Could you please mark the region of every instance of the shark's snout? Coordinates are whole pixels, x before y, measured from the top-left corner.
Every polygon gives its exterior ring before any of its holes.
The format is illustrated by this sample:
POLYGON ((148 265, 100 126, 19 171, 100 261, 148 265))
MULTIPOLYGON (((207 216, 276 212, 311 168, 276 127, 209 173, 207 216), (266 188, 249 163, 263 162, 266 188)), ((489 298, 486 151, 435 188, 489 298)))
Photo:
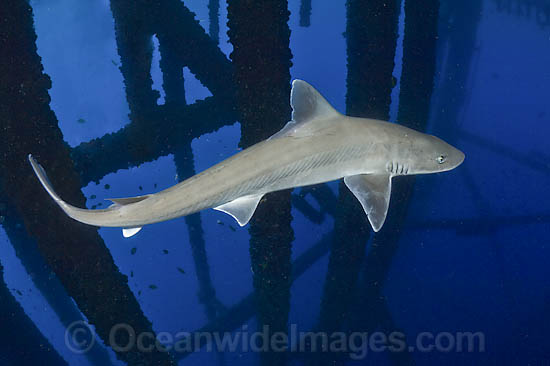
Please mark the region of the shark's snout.
POLYGON ((459 155, 458 161, 456 166, 458 166, 462 164, 464 162, 465 158, 465 154, 461 151, 457 149, 457 151, 459 155))
POLYGON ((462 164, 465 158, 465 154, 460 150, 450 145, 449 146, 451 151, 449 154, 449 161, 450 169, 454 169, 455 168, 462 164))
POLYGON ((439 171, 441 172, 453 170, 462 164, 465 158, 465 154, 458 149, 452 146, 447 144, 448 147, 446 152, 447 154, 445 163, 441 164, 441 168, 439 171))
POLYGON ((431 146, 434 156, 438 156, 435 158, 436 166, 433 171, 441 172, 448 171, 454 169, 463 163, 465 158, 465 154, 460 150, 451 145, 444 141, 434 136, 430 136, 431 146))

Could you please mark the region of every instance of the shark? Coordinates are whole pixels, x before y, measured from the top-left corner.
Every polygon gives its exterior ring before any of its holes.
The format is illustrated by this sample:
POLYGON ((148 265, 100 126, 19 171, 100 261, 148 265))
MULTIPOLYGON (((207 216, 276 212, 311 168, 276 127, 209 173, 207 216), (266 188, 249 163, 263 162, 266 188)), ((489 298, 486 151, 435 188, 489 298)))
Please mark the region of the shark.
POLYGON ((293 80, 290 101, 292 109, 292 118, 283 129, 266 139, 171 187, 157 193, 125 198, 110 198, 112 205, 105 209, 84 209, 73 206, 61 199, 54 190, 42 166, 30 154, 28 158, 37 177, 50 196, 68 216, 82 223, 102 227, 122 227, 124 237, 131 237, 141 230, 143 226, 188 215, 210 208, 230 214, 242 227, 248 223, 264 195, 271 192, 328 182, 343 178, 346 185, 359 201, 374 231, 380 231, 386 218, 390 201, 392 178, 400 176, 434 173, 452 170, 461 164, 465 157, 464 153, 439 138, 393 123, 372 119, 351 117, 340 113, 312 86, 303 80, 293 80))

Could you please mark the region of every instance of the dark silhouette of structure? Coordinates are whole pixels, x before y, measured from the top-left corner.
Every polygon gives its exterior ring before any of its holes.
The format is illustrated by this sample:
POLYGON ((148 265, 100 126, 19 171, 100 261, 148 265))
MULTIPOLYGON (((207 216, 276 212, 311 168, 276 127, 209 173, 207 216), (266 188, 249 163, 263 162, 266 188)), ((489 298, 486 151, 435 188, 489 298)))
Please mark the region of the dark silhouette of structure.
MULTIPOLYGON (((359 117, 366 117, 388 120, 391 98, 392 82, 400 5, 400 1, 362 1, 348 0, 346 4, 347 12, 347 23, 346 30, 348 73, 347 77, 346 114, 359 117)), ((365 217, 363 209, 357 200, 342 181, 339 187, 338 205, 336 206, 334 238, 331 247, 317 330, 330 334, 348 329, 350 312, 356 296, 358 278, 365 258, 365 246, 372 235, 372 231, 365 217)), ((322 365, 345 364, 348 358, 346 353, 329 354, 314 352, 308 362, 312 365, 322 365)), ((391 322, 388 312, 381 314, 379 310, 376 315, 382 319, 376 324, 391 322)))
POLYGON ((220 0, 209 0, 208 6, 209 12, 209 34, 213 41, 217 44, 219 44, 219 16, 220 0))
MULTIPOLYGON (((439 0, 422 1, 407 0, 405 4, 405 31, 403 45, 403 60, 398 117, 399 123, 421 131, 425 130, 429 115, 430 100, 433 88, 437 32, 437 24, 439 12, 439 0)), ((387 218, 383 228, 372 238, 371 247, 363 265, 364 269, 350 325, 351 330, 371 331, 378 329, 388 334, 397 329, 387 308, 387 304, 382 292, 393 257, 397 249, 414 183, 414 177, 404 176, 392 181, 392 197, 387 218)), ((407 351, 388 354, 394 364, 412 364, 407 351)))
POLYGON ((5 284, 3 276, 3 268, 0 263, 0 326, 2 330, 0 333, 0 364, 5 365, 27 365, 36 364, 59 365, 67 365, 67 363, 58 353, 26 314, 5 284))
POLYGON ((302 27, 309 27, 311 24, 312 2, 312 0, 301 0, 300 4, 300 8, 299 17, 300 15, 299 25, 302 27))
POLYGON ((528 19, 533 20, 543 29, 550 26, 550 2, 547 0, 493 0, 497 7, 497 11, 528 19))
MULTIPOLYGON (((47 302, 62 324, 67 328, 75 322, 81 321, 85 321, 78 309, 65 290, 57 277, 45 261, 37 246, 36 241, 28 235, 22 224, 23 220, 0 188, 0 217, 2 217, 2 225, 16 255, 21 262, 26 271, 32 278, 33 282, 37 289, 47 302)), ((83 355, 93 364, 109 365, 111 361, 105 349, 96 342, 90 350, 83 355)), ((21 329, 19 328, 7 327, 1 329, 21 329)), ((8 314, 11 312, 7 311, 4 313, 8 314)))
MULTIPOLYGON (((3 104, 0 113, 3 131, 0 135, 0 184, 3 188, 3 195, 18 213, 26 230, 36 241, 41 254, 90 323, 94 325, 98 336, 108 345, 110 331, 114 325, 121 322, 131 325, 137 332, 152 331, 150 322, 146 319, 127 284, 127 278, 119 272, 109 252, 95 228, 74 222, 61 212, 43 189, 37 184, 27 160, 27 154, 32 153, 50 168, 52 180, 61 195, 81 206, 86 202, 80 188, 80 179, 73 167, 68 148, 64 142, 55 116, 49 106, 50 99, 48 93, 51 83, 49 78, 44 72, 35 46, 36 36, 33 27, 32 11, 27 2, 5 1, 0 5, 5 18, 1 25, 1 48, 10 51, 1 53, 0 97, 11 104, 3 104)), ((151 364, 172 364, 168 354, 157 352, 140 353, 136 348, 126 353, 117 353, 118 357, 130 364, 144 363, 151 364)), ((120 345, 127 341, 121 336, 116 338, 120 345)))
MULTIPOLYGON (((291 111, 288 101, 290 97, 290 80, 291 52, 289 47, 290 37, 288 4, 286 0, 268 0, 251 4, 248 0, 229 1, 228 12, 229 38, 234 47, 231 57, 233 62, 237 107, 241 124, 241 137, 240 146, 244 148, 267 138, 281 129, 290 119, 291 111)), ((250 223, 250 252, 253 274, 253 282, 258 313, 258 325, 261 331, 264 325, 269 327, 270 334, 277 332, 287 332, 290 301, 291 267, 291 244, 294 238, 291 222, 290 190, 267 194, 261 201, 250 223)), ((267 352, 260 355, 261 363, 265 365, 284 365, 286 360, 286 354, 282 352, 267 352)))
MULTIPOLYGON (((205 307, 205 311, 209 321, 214 321, 218 314, 224 310, 224 307, 216 297, 210 274, 206 252, 204 236, 200 214, 196 214, 185 216, 185 221, 189 229, 189 241, 191 245, 193 257, 195 263, 196 273, 199 285, 199 300, 205 307)), ((182 180, 195 174, 194 163, 191 147, 190 145, 183 147, 174 155, 178 176, 182 180)))

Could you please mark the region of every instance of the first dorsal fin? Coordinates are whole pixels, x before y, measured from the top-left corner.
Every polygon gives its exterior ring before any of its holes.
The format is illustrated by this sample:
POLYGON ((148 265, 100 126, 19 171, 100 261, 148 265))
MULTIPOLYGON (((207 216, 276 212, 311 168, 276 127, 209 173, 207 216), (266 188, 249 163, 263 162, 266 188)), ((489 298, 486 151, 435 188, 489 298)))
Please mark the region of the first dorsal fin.
POLYGON ((122 206, 142 201, 148 198, 150 196, 148 195, 144 195, 140 196, 131 197, 123 198, 113 198, 105 199, 111 201, 116 205, 122 206))
POLYGON ((312 86, 303 80, 295 79, 292 84, 290 101, 292 109, 292 120, 286 124, 284 128, 271 137, 271 139, 286 136, 300 137, 309 135, 320 128, 323 128, 323 122, 331 118, 340 115, 321 94, 312 86))
POLYGON ((293 110, 292 115, 292 120, 298 123, 306 122, 320 118, 325 118, 330 116, 339 114, 330 104, 313 86, 302 80, 297 79, 293 81, 292 86, 290 102, 293 110))

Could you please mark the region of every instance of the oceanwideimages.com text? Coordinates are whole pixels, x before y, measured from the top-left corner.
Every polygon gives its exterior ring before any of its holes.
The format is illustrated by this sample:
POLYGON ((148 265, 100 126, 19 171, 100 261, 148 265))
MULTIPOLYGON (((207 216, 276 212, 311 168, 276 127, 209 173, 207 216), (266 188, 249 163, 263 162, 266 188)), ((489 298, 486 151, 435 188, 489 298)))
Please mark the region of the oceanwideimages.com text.
MULTIPOLYGON (((253 331, 245 325, 233 332, 159 332, 155 334, 151 332, 137 333, 130 325, 122 323, 112 327, 108 341, 110 347, 116 352, 127 352, 131 351, 185 353, 201 351, 212 352, 294 352, 301 353, 316 352, 347 353, 351 359, 363 359, 370 352, 464 352, 468 353, 485 351, 485 335, 481 332, 422 332, 410 337, 401 331, 385 332, 328 332, 299 331, 297 324, 290 325, 288 332, 271 332, 268 325, 263 326, 261 330, 253 331)), ((91 349, 96 340, 94 331, 84 322, 75 322, 68 327, 65 336, 65 342, 68 348, 75 353, 84 353, 91 349)))

